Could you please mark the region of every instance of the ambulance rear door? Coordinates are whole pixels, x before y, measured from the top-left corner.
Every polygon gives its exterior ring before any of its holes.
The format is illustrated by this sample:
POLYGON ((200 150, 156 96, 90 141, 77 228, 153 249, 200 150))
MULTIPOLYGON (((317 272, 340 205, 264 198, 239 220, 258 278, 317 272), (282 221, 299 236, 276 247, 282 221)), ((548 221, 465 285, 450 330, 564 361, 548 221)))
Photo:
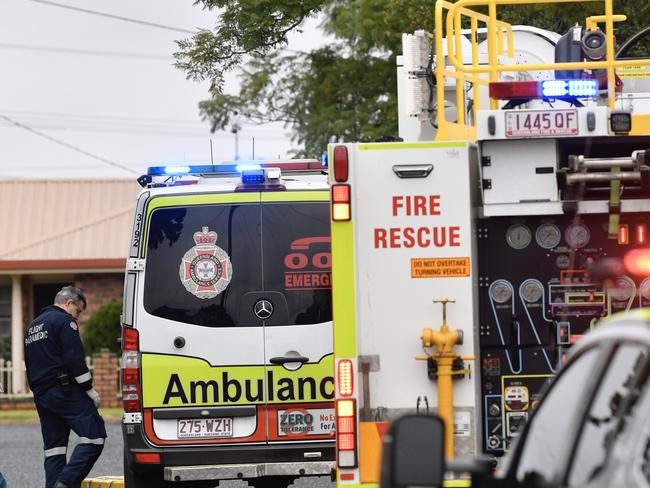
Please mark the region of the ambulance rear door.
POLYGON ((321 442, 335 439, 333 402, 334 393, 331 288, 331 260, 329 198, 329 191, 288 191, 284 192, 266 192, 261 195, 262 207, 261 226, 262 230, 263 302, 257 303, 264 322, 266 377, 268 387, 268 437, 270 443, 321 442))
POLYGON ((139 333, 141 357, 141 375, 144 429, 148 440, 155 446, 251 444, 267 443, 266 414, 266 385, 264 347, 264 321, 254 315, 254 308, 263 288, 260 192, 218 193, 213 190, 206 193, 158 194, 149 199, 145 222, 144 277, 140 284, 135 327, 139 333))

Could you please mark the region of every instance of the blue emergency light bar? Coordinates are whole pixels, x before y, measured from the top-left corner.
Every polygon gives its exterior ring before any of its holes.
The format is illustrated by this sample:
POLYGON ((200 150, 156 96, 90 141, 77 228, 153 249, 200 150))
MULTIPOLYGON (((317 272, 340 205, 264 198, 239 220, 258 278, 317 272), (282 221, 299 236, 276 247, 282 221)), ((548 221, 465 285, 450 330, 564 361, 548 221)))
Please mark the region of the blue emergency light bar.
POLYGON ((241 173, 241 169, 244 165, 236 164, 216 164, 214 165, 194 165, 190 166, 186 165, 161 166, 149 167, 147 173, 150 176, 173 176, 211 174, 236 174, 241 173))
POLYGON ((226 175, 261 174, 263 179, 265 168, 277 168, 284 172, 301 171, 306 171, 311 172, 323 170, 323 166, 320 160, 303 159, 303 160, 267 161, 252 160, 244 162, 240 161, 236 163, 220 163, 212 165, 172 165, 148 167, 147 176, 175 176, 179 177, 185 175, 226 175))
POLYGON ((598 85, 597 80, 591 79, 572 79, 568 80, 548 80, 542 81, 542 96, 552 98, 571 97, 594 97, 598 95, 598 85))
POLYGON ((596 97, 599 93, 598 81, 593 79, 571 79, 567 80, 547 80, 541 81, 533 80, 498 82, 490 82, 489 87, 490 98, 500 100, 523 100, 553 98, 554 99, 564 99, 587 98, 596 97))

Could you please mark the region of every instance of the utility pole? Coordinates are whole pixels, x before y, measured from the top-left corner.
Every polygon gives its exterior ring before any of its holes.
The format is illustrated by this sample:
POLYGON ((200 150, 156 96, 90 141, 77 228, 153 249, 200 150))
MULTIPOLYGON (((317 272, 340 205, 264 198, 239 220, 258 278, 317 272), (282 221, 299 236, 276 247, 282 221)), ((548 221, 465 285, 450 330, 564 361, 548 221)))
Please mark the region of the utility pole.
POLYGON ((234 113, 233 122, 231 127, 231 131, 235 136, 235 155, 234 160, 237 161, 239 160, 239 131, 241 130, 241 126, 238 112, 236 110, 234 113))

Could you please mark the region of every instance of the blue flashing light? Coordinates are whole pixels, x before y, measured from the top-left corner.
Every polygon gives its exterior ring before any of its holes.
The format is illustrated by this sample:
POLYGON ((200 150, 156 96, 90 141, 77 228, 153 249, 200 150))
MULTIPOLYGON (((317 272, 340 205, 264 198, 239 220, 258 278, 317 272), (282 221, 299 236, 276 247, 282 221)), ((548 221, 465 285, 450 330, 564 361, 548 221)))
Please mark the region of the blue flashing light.
POLYGON ((245 171, 252 171, 261 170, 263 167, 259 164, 238 164, 236 167, 236 171, 242 173, 245 171))
POLYGON ((575 97, 594 97, 598 95, 598 85, 597 80, 587 79, 574 79, 570 80, 548 80, 542 81, 542 93, 543 97, 548 98, 575 97))
POLYGON ((170 175, 186 174, 190 172, 191 169, 190 166, 165 166, 163 170, 165 174, 170 175))
POLYGON ((234 164, 217 164, 213 165, 204 165, 182 166, 163 166, 149 167, 147 174, 151 176, 179 176, 192 174, 196 175, 205 174, 233 174, 239 172, 234 164))
POLYGON ((242 172, 242 184, 263 184, 266 180, 264 171, 261 167, 258 169, 247 169, 242 172))

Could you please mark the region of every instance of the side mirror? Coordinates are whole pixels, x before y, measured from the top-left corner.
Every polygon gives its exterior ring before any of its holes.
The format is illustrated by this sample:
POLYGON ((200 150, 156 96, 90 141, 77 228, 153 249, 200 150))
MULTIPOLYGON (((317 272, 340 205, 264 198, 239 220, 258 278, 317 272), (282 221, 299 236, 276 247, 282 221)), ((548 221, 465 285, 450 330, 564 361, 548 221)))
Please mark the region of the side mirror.
POLYGON ((420 415, 406 415, 392 422, 389 432, 384 441, 380 488, 395 488, 418 487, 438 488, 442 487, 445 469, 444 446, 444 436, 445 430, 443 421, 438 416, 420 415))

